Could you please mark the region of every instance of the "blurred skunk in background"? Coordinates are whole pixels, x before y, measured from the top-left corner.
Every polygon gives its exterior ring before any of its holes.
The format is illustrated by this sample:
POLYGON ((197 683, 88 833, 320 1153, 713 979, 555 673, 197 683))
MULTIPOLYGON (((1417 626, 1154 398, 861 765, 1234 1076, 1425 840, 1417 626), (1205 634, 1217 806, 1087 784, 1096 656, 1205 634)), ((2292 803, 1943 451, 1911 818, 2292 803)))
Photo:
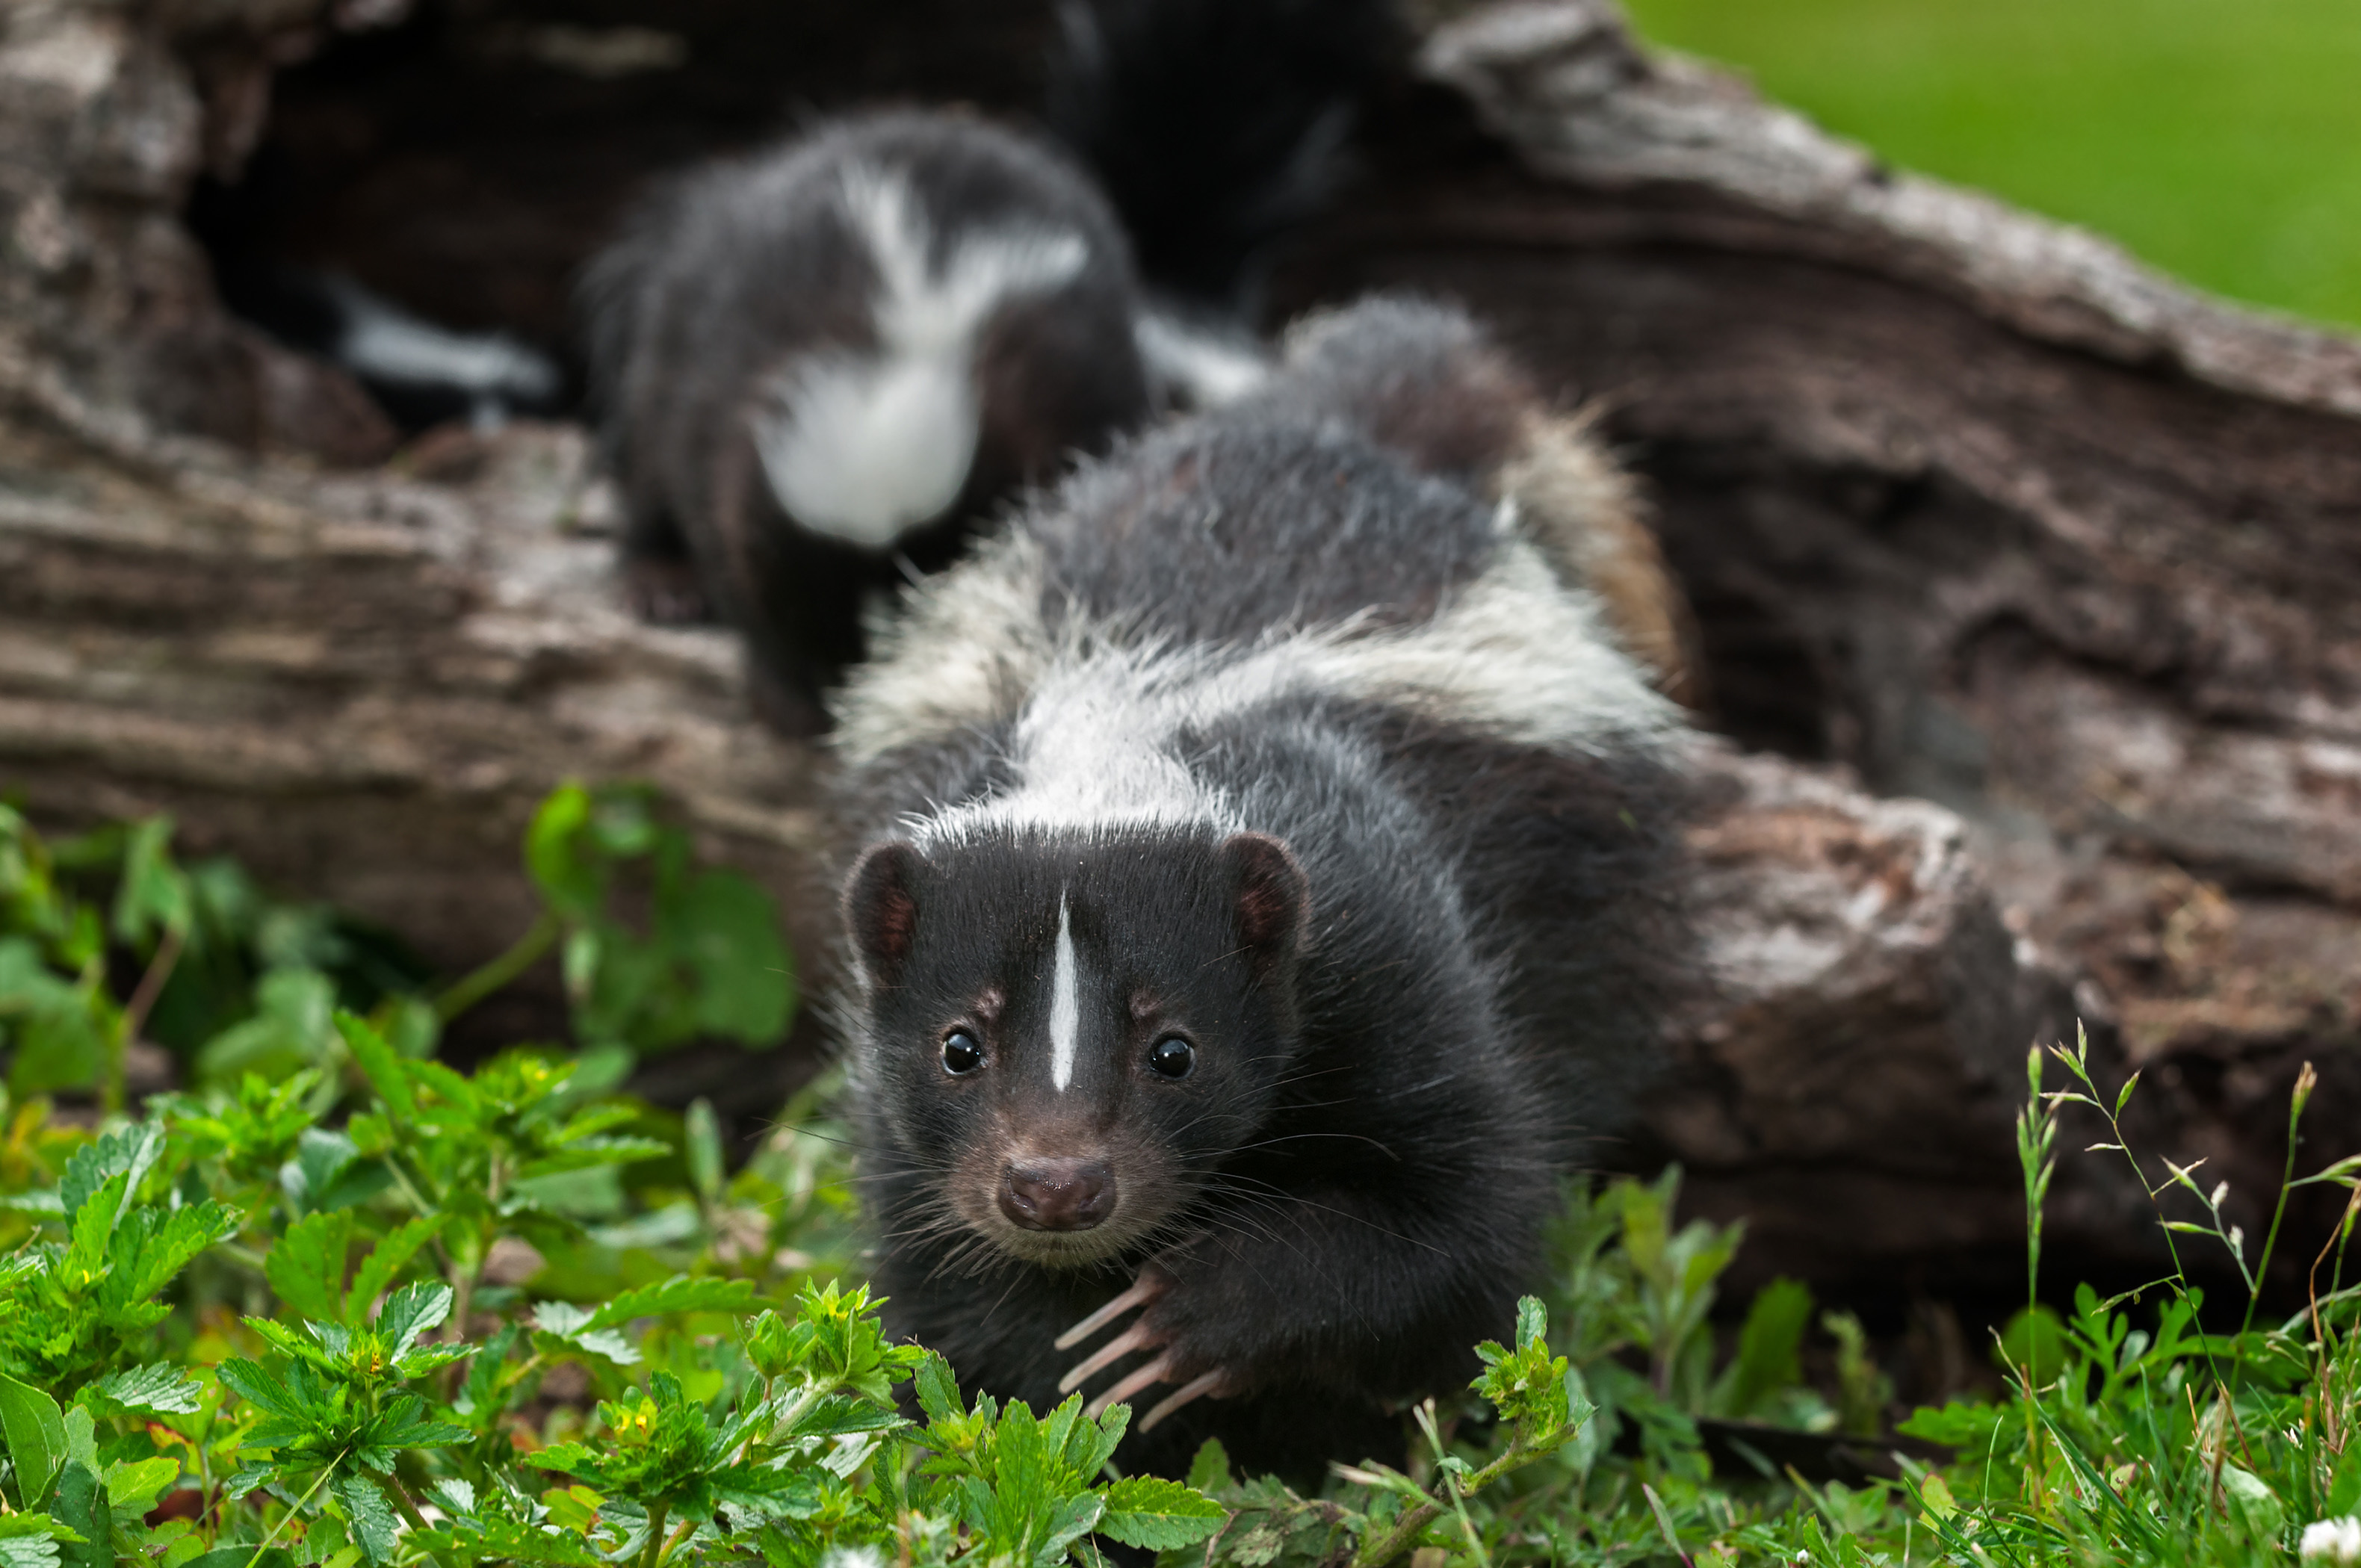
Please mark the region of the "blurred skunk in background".
POLYGON ((705 166, 657 195, 589 270, 583 290, 604 439, 626 503, 625 566, 642 611, 663 620, 717 610, 743 630, 768 716, 793 731, 817 728, 820 691, 860 651, 863 600, 901 576, 937 569, 957 553, 967 521, 995 500, 1146 418, 1152 396, 1131 334, 1137 291, 1129 251, 1113 214, 1082 171, 1051 148, 968 115, 896 112, 837 120, 752 159, 705 166))
POLYGON ((1384 65, 1394 28, 1376 0, 1078 0, 1062 12, 1062 48, 1051 69, 1049 121, 1071 151, 968 114, 900 111, 829 119, 772 150, 694 170, 648 202, 585 276, 593 394, 628 514, 624 565, 636 603, 657 620, 720 613, 743 631, 765 716, 792 732, 822 727, 821 694, 863 650, 863 618, 872 599, 953 559, 978 517, 1171 405, 1203 406, 1243 394, 1262 378, 1262 355, 1249 329, 1258 260, 1276 236, 1311 214, 1344 176, 1355 101, 1384 65))
POLYGON ((332 360, 355 375, 395 423, 412 432, 462 419, 479 430, 494 428, 511 416, 557 413, 568 397, 567 378, 556 359, 507 333, 462 333, 425 321, 342 275, 269 262, 248 261, 222 269, 221 287, 230 308, 284 343, 332 360))

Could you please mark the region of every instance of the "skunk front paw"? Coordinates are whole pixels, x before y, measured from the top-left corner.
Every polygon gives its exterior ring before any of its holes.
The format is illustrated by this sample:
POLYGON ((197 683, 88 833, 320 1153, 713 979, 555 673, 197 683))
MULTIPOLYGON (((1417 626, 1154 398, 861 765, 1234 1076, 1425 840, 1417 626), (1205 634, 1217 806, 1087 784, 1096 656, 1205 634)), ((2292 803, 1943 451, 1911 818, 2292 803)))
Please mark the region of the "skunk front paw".
POLYGON ((1143 1267, 1132 1286, 1059 1336, 1054 1344, 1060 1350, 1080 1345, 1136 1309, 1140 1313, 1125 1331, 1067 1372, 1059 1381, 1060 1393, 1070 1393, 1127 1355, 1147 1351, 1159 1352, 1090 1401, 1086 1412, 1094 1418, 1109 1407, 1156 1385, 1179 1383, 1180 1387, 1150 1409, 1134 1430, 1147 1431, 1184 1406, 1202 1397, 1222 1397, 1232 1390, 1227 1368, 1195 1369, 1198 1359, 1159 1320, 1157 1309, 1173 1288, 1173 1277, 1152 1262, 1143 1267))

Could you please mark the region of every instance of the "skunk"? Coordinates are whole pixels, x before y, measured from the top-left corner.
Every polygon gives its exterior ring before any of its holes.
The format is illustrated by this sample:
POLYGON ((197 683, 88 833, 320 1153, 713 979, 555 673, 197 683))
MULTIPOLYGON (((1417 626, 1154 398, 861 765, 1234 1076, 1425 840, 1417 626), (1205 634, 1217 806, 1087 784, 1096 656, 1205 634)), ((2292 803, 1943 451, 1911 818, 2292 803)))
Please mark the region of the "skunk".
POLYGON ((1366 103, 1402 70, 1408 41, 1391 0, 1063 0, 1044 113, 1049 130, 1093 171, 1123 222, 1137 259, 1145 292, 1134 330, 1164 403, 1201 411, 1250 391, 1269 367, 1256 328, 1262 312, 1261 281, 1276 242, 1316 215, 1355 175, 1352 138, 1366 103))
POLYGON ((643 613, 665 620, 719 611, 746 634, 759 705, 791 731, 818 728, 822 691, 862 650, 866 602, 953 559, 976 520, 1006 497, 1173 406, 1204 408, 1251 390, 1268 367, 1237 303, 1237 285, 1273 233, 1306 214, 1335 181, 1358 70, 1346 13, 1384 14, 1384 0, 1079 0, 1065 12, 1065 49, 1051 71, 1051 121, 1071 148, 964 114, 902 112, 834 119, 759 155, 696 170, 645 206, 584 275, 593 394, 626 506, 626 582, 643 613), (1137 223, 1155 288, 1142 284, 1124 220, 1137 223))
POLYGON ((412 433, 460 418, 480 429, 496 427, 511 415, 557 412, 567 390, 565 373, 555 358, 506 332, 464 333, 429 323, 343 275, 277 264, 241 261, 223 266, 221 280, 225 301, 237 313, 285 344, 330 360, 351 372, 400 426, 412 433))
POLYGON ((1027 507, 964 562, 919 587, 837 700, 843 817, 857 851, 842 885, 852 985, 842 1003, 889 1327, 943 1351, 964 1380, 1046 1410, 1071 1390, 1149 1404, 1117 1462, 1174 1475, 1209 1435, 1246 1466, 1310 1478, 1324 1460, 1400 1451, 1389 1402, 1465 1383, 1477 1340, 1507 1336, 1567 1170, 1618 1122, 1658 1055, 1660 1002, 1681 978, 1676 832, 1684 772, 1679 711, 1619 641, 1606 583, 1586 570, 1631 523, 1620 479, 1579 427, 1545 420, 1521 375, 1463 315, 1435 305, 1381 300, 1306 324, 1273 379, 1241 401, 1133 439, 1027 507))
POLYGON ((941 567, 979 509, 1147 417, 1150 391, 1131 334, 1136 289, 1128 248, 1113 214, 1082 173, 1051 148, 968 115, 894 111, 841 120, 752 158, 702 169, 658 197, 586 274, 594 389, 628 513, 625 559, 642 609, 664 620, 692 617, 705 598, 741 629, 774 717, 789 729, 815 728, 822 688, 861 650, 863 601, 903 576, 941 567))

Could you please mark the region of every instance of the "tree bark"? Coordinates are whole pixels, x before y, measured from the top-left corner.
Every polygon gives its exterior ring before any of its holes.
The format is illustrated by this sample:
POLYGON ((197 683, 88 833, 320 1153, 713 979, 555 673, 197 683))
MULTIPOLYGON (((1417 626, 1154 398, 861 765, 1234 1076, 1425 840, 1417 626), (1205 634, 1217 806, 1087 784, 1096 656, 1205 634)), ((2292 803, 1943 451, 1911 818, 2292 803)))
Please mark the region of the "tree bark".
MULTIPOLYGON (((2198 298, 2088 236, 1887 169, 1718 75, 1647 55, 1591 0, 1535 0, 1474 8, 1431 5, 1417 75, 1371 115, 1367 180, 1279 262, 1269 285, 1279 313, 1392 286, 1463 297, 1573 400, 1593 400, 1654 491, 1664 541, 1698 610, 1714 696, 1697 898, 1708 982, 1677 1024, 1674 1073, 1617 1162, 1683 1161, 1697 1212, 1752 1217, 1751 1273, 1795 1272, 1856 1295, 2018 1289, 2023 1218, 2010 1131, 2029 1047, 2088 1022, 2102 1081, 2145 1070, 2130 1124, 2143 1151, 2209 1159, 2255 1235, 2283 1157, 2286 1092, 2303 1060, 2322 1069, 2306 1165, 2361 1141, 2361 345, 2198 298)), ((533 802, 566 776, 649 778, 671 792, 704 845, 780 891, 804 962, 824 985, 829 930, 816 756, 753 724, 728 638, 633 622, 609 581, 609 502, 573 426, 435 435, 376 468, 392 436, 357 388, 224 315, 180 216, 203 170, 228 175, 260 140, 273 64, 401 6, 219 0, 139 11, 58 0, 9 12, 0 49, 0 784, 59 823, 170 809, 193 848, 236 851, 271 883, 379 920, 454 970, 505 947, 532 916, 515 845, 533 802)), ((640 169, 621 161, 596 198, 487 184, 533 243, 447 253, 445 289, 546 303, 640 169)), ((1021 102, 1047 9, 1009 0, 901 53, 851 78, 1021 102)), ((2157 1259, 2143 1195, 2120 1164, 2070 1155, 2049 1220, 2060 1274, 2130 1278, 2157 1259)), ((862 19, 819 5, 795 21, 851 48, 862 19)), ((288 90, 293 114, 335 107, 317 87, 288 90)))

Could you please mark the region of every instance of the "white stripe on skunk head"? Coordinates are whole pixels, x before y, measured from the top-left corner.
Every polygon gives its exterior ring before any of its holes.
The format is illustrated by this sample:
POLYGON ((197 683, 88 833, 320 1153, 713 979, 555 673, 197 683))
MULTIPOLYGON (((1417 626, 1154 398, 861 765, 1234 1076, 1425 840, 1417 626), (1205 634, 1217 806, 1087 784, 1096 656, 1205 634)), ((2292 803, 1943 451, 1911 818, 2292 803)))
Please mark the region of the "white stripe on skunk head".
POLYGON ((1052 1081, 1057 1091, 1063 1092, 1071 1083, 1079 1036, 1080 1014, 1076 956, 1071 935, 1069 899, 1061 893, 1054 962, 1053 991, 1049 1023, 1052 1048, 1052 1081))
POLYGON ((773 492, 789 515, 808 530, 865 547, 883 549, 906 530, 939 517, 955 502, 965 484, 979 439, 981 415, 972 367, 976 337, 996 309, 1013 299, 1056 291, 1081 275, 1090 258, 1086 240, 1071 230, 1027 224, 954 234, 938 258, 934 228, 906 179, 896 170, 856 165, 841 176, 840 203, 845 218, 869 255, 877 280, 869 306, 877 346, 873 353, 800 356, 773 376, 770 405, 752 416, 756 448, 773 492))

